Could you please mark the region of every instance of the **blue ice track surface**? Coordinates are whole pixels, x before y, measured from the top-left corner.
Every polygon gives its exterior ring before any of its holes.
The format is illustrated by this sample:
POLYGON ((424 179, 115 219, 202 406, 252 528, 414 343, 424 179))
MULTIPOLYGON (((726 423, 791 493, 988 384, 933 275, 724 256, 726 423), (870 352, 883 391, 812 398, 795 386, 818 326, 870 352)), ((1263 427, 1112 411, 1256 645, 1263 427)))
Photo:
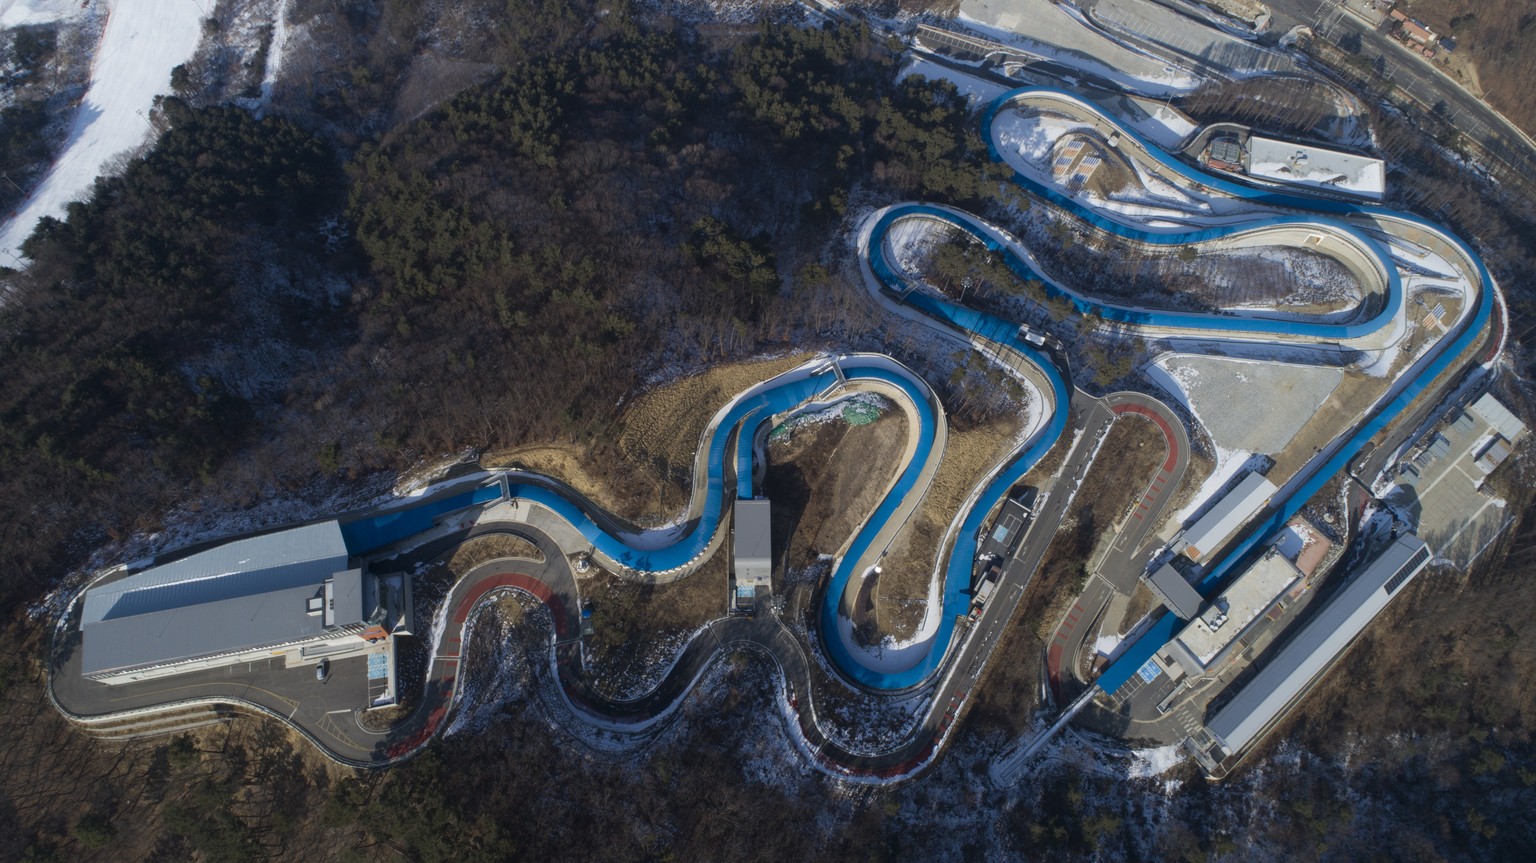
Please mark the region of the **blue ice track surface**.
MULTIPOLYGON (((925 388, 889 368, 853 357, 841 362, 848 380, 880 380, 902 389, 915 408, 920 422, 918 449, 837 565, 825 594, 820 619, 824 649, 842 674, 873 690, 902 690, 920 685, 942 666, 953 639, 957 616, 965 612, 980 524, 993 507, 1063 435, 1071 391, 1052 362, 1018 337, 1016 323, 913 291, 903 302, 966 335, 976 335, 1013 349, 1036 365, 1048 383, 1055 406, 1048 425, 1022 453, 991 479, 965 515, 944 574, 941 617, 928 652, 911 668, 887 672, 868 668, 838 636, 838 608, 858 562, 915 486, 936 435, 936 420, 925 388)), ((1476 266, 1483 285, 1471 323, 1403 392, 1354 434, 1314 477, 1277 505, 1274 515, 1249 530, 1237 547, 1214 567, 1199 586, 1208 596, 1251 549, 1275 533, 1373 437, 1478 338, 1492 315, 1492 280, 1481 260, 1465 244, 1424 219, 1375 206, 1252 188, 1185 166, 1136 132, 1100 111, 1100 121, 1139 143, 1160 165, 1191 182, 1275 208, 1335 215, 1384 215, 1422 226, 1456 244, 1476 266)), ((700 518, 688 534, 659 549, 638 549, 602 530, 581 508, 550 489, 529 484, 508 484, 509 496, 539 502, 571 522, 597 550, 636 571, 663 572, 686 566, 702 555, 723 519, 726 453, 732 432, 740 428, 734 457, 737 497, 751 497, 752 438, 758 426, 813 399, 836 384, 834 371, 772 385, 733 406, 708 441, 707 480, 700 518)), ((1017 172, 1013 180, 1024 190, 1099 228, 1137 242, 1170 246, 1204 242, 1279 224, 1323 224, 1348 235, 1373 252, 1388 274, 1386 306, 1368 321, 1341 324, 1130 309, 1068 295, 1080 312, 1135 325, 1248 334, 1291 335, 1331 341, 1367 335, 1387 325, 1403 306, 1403 288, 1386 249, 1358 229, 1335 219, 1280 216, 1194 231, 1156 231, 1122 225, 1017 172)), ((425 530, 443 513, 502 498, 500 483, 345 524, 342 531, 352 554, 361 554, 425 530)), ((868 265, 881 284, 899 296, 906 292, 905 280, 884 256, 884 237, 893 224, 907 218, 939 219, 969 233, 999 254, 1020 279, 1038 278, 1021 259, 986 235, 973 219, 949 210, 918 203, 892 207, 873 227, 868 265)), ((1128 680, 1170 636, 1178 620, 1170 614, 1159 620, 1098 679, 1100 687, 1111 693, 1128 680)), ((990 131, 997 114, 1014 102, 1045 94, 1064 96, 1096 111, 1085 99, 1055 88, 1022 88, 1002 95, 985 110, 982 129, 991 158, 1002 161, 990 131)))
MULTIPOLYGON (((1483 261, 1465 242, 1424 218, 1379 206, 1332 199, 1305 197, 1278 191, 1257 189, 1197 170, 1173 158, 1136 131, 1100 112, 1100 121, 1112 126, 1121 134, 1138 142, 1160 165, 1190 181, 1255 202, 1284 209, 1306 210, 1337 215, 1380 215, 1418 225, 1454 244, 1475 265, 1480 282, 1477 306, 1470 321, 1456 340, 1446 347, 1398 395, 1350 437, 1310 480, 1280 502, 1272 516, 1249 529, 1237 546, 1209 571, 1197 587, 1208 597, 1217 593, 1234 568, 1253 548, 1276 533, 1359 452, 1370 439, 1396 417, 1482 335, 1491 317, 1494 303, 1493 280, 1483 261)), ((1136 668, 1171 636, 1171 626, 1153 628, 1098 679, 1099 686, 1111 693, 1132 676, 1136 668), (1157 642, 1143 650, 1143 642, 1157 642)), ((990 157, 1002 161, 990 129, 997 114, 1011 104, 1038 94, 1054 94, 1085 104, 1086 100, 1058 88, 1030 87, 1003 94, 986 110, 982 125, 990 157)), ((1095 213, 1087 212, 1078 203, 1015 172, 1015 182, 1081 217, 1090 219, 1095 225, 1138 240, 1136 229, 1125 229, 1095 213)), ((1388 253, 1372 241, 1393 279, 1394 308, 1399 308, 1404 298, 1388 253)), ((1241 233, 1254 225, 1223 227, 1226 233, 1241 233)), ((1284 329, 1273 331, 1309 335, 1313 331, 1284 329)))

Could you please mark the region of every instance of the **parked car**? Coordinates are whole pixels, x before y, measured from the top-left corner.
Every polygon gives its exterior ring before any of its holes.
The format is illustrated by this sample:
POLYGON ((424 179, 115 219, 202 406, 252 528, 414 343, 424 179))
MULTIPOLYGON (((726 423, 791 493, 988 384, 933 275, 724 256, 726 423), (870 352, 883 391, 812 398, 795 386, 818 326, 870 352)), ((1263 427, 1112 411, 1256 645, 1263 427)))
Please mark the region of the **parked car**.
POLYGON ((317 681, 324 682, 328 679, 329 669, 329 662, 328 658, 323 658, 316 667, 316 677, 317 681))

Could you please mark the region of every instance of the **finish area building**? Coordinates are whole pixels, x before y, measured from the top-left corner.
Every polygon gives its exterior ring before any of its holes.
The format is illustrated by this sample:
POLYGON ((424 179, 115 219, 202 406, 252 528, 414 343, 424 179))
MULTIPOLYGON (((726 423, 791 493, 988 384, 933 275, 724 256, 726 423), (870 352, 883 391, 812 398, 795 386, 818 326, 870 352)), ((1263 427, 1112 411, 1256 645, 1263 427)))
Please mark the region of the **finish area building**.
POLYGON ((1364 569, 1345 584, 1236 694, 1184 743, 1208 774, 1219 778, 1280 722, 1402 588, 1431 562, 1431 549, 1418 537, 1405 533, 1364 569))
POLYGON ((380 650, 391 635, 406 633, 411 617, 408 579, 404 575, 374 576, 353 565, 337 521, 326 521, 227 543, 128 575, 104 580, 85 592, 79 626, 82 636, 82 677, 104 683, 119 684, 279 657, 290 667, 380 650))

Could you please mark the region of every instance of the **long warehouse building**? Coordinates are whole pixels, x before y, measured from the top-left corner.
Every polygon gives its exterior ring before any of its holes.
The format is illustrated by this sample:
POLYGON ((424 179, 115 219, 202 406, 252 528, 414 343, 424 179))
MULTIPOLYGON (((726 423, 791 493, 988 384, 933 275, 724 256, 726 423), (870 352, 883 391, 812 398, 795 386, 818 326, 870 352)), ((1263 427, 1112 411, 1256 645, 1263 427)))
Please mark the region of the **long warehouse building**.
POLYGON ((1174 552, 1186 555, 1190 560, 1198 562, 1219 547, 1223 541, 1264 507, 1276 492, 1278 488, 1261 474, 1254 472, 1248 474, 1207 513, 1176 536, 1173 545, 1174 552))
POLYGON ((1328 602, 1241 691, 1187 742, 1207 773, 1217 773, 1219 764, 1246 751, 1248 747, 1268 732, 1385 606, 1398 591, 1428 565, 1432 555, 1429 546, 1413 534, 1404 534, 1328 602))
POLYGON ((127 576, 109 580, 87 590, 81 603, 82 677, 107 684, 122 684, 283 656, 287 667, 382 650, 385 638, 410 631, 409 579, 398 574, 385 577, 368 574, 352 563, 338 522, 326 521, 227 542, 127 576))

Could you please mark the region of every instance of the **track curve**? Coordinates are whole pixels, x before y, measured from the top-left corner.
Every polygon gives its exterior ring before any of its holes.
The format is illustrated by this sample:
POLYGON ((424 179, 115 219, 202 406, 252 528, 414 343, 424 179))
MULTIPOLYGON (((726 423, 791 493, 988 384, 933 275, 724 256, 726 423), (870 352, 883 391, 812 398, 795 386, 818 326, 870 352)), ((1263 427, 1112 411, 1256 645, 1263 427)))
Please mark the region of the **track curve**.
MULTIPOLYGON (((1040 278, 975 216, 916 202, 882 210, 867 227, 865 265, 879 287, 934 325, 969 340, 984 342, 1027 367, 1050 403, 1047 420, 1010 460, 988 477, 968 502, 942 572, 940 619, 924 653, 906 669, 872 669, 842 634, 838 611, 849 588, 879 554, 882 530, 916 504, 915 493, 941 434, 942 410, 923 379, 886 356, 857 355, 809 364, 744 392, 714 416, 700 443, 688 520, 679 529, 628 533, 552 486, 501 478, 499 484, 345 521, 342 529, 351 553, 362 556, 421 532, 447 511, 504 500, 540 506, 600 556, 622 570, 653 575, 686 573, 708 557, 728 513, 728 474, 736 476, 736 494, 750 491, 753 446, 762 425, 826 398, 837 386, 864 381, 900 394, 919 421, 913 453, 835 565, 818 614, 823 646, 836 671, 859 685, 880 693, 909 690, 932 682, 954 652, 957 613, 968 604, 971 570, 982 523, 995 504, 1063 437, 1073 390, 1053 360, 1019 337, 1018 324, 906 288, 906 280, 887 258, 885 238, 891 226, 906 218, 938 218, 972 234, 1003 254, 1021 278, 1040 278)), ((1378 334, 1403 310, 1403 286, 1389 251, 1348 220, 1357 219, 1411 226, 1448 244, 1477 277, 1475 306, 1457 332, 1408 369, 1367 419, 1338 438, 1286 489, 1274 516, 1250 530, 1236 549, 1211 569, 1207 582, 1219 580, 1249 549, 1278 528, 1436 378, 1482 336, 1495 306, 1494 283, 1482 261, 1465 243, 1426 220, 1380 207, 1251 188, 1186 166, 1080 97, 1052 88, 1022 88, 1000 96, 983 114, 983 129, 992 159, 1002 161, 990 129, 1001 109, 1033 99, 1069 103, 1146 151, 1146 156, 1188 180, 1258 204, 1290 211, 1323 213, 1321 217, 1278 216, 1190 231, 1160 231, 1124 225, 1014 171, 1014 181, 1028 193, 1098 227, 1135 241, 1163 246, 1214 241, 1269 227, 1324 225, 1374 254, 1383 270, 1388 306, 1365 322, 1329 323, 1137 310, 1070 295, 1079 310, 1135 327, 1226 333, 1241 339, 1272 336, 1336 343, 1378 334)), ((707 627, 713 641, 694 640, 690 662, 704 662, 732 644, 754 643, 773 654, 787 680, 795 674, 788 631, 744 622, 719 621, 707 627)), ((889 777, 930 756, 949 724, 937 718, 945 705, 934 704, 919 733, 880 757, 841 751, 838 762, 889 777)), ((519 589, 548 601, 525 573, 494 572, 495 588, 519 589)), ((569 687, 594 713, 636 715, 611 699, 586 699, 579 685, 569 687)), ((673 703, 693 686, 676 668, 657 690, 673 703)), ((387 761, 406 756, 437 730, 430 722, 423 737, 409 736, 404 747, 391 745, 387 761)))

